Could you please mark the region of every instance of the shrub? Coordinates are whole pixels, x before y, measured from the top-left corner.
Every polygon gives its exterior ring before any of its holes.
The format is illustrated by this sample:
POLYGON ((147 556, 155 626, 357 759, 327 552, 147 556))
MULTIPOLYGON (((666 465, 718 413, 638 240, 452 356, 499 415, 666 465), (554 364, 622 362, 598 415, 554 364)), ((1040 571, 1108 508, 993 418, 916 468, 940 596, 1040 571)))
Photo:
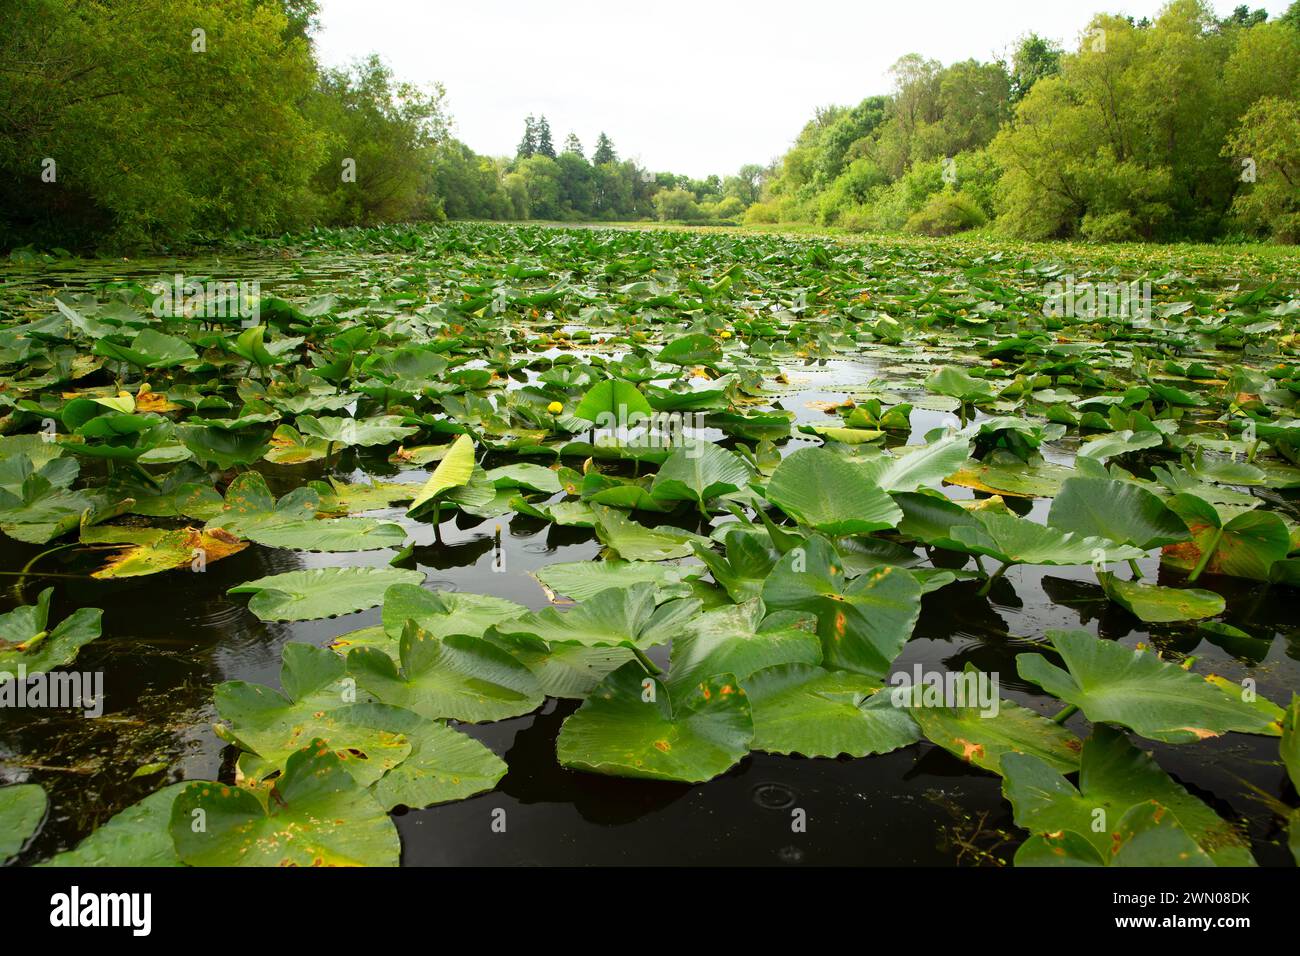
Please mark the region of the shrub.
POLYGON ((909 233, 930 236, 946 236, 982 225, 987 221, 978 204, 968 195, 954 191, 944 191, 931 197, 924 206, 907 220, 905 231, 909 233))

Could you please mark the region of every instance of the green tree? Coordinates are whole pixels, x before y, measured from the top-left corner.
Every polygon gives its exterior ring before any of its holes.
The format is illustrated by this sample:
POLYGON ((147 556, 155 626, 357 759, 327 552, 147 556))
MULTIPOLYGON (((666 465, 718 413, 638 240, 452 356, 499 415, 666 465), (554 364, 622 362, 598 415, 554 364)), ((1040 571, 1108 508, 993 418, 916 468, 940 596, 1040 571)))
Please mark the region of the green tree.
POLYGON ((117 246, 172 242, 197 232, 218 233, 237 228, 273 230, 300 224, 311 215, 305 186, 320 160, 325 138, 304 115, 303 104, 312 95, 315 73, 308 41, 292 35, 279 4, 250 5, 246 0, 139 0, 130 4, 84 3, 70 0, 8 0, 0 33, 0 242, 78 245, 113 238, 117 246))
POLYGON ((516 155, 517 159, 526 159, 536 154, 538 149, 538 139, 536 121, 530 113, 525 119, 525 130, 517 149, 516 155))
POLYGON ((1047 76, 1056 75, 1060 70, 1060 62, 1063 51, 1059 44, 1041 37, 1031 32, 1021 38, 1013 55, 1010 80, 1011 98, 1013 102, 1020 102, 1037 81, 1047 76))
POLYGON ((1269 234, 1278 241, 1293 243, 1300 241, 1300 102, 1273 97, 1265 97, 1256 102, 1246 113, 1224 147, 1224 154, 1242 162, 1243 177, 1249 180, 1233 202, 1233 213, 1243 225, 1255 232, 1269 234))
POLYGON ((580 141, 575 133, 570 132, 566 138, 564 148, 564 153, 569 154, 574 154, 580 157, 584 155, 582 146, 580 141))
POLYGON ((553 144, 549 122, 543 114, 536 122, 536 154, 554 160, 557 155, 553 144))
POLYGON ((324 221, 341 224, 368 224, 426 218, 437 213, 430 178, 430 151, 448 138, 449 120, 444 106, 445 92, 439 85, 424 89, 397 81, 388 67, 374 54, 346 69, 329 70, 322 74, 319 92, 312 104, 311 115, 331 138, 327 158, 314 177, 315 190, 321 198, 324 221))
POLYGON ((593 165, 602 166, 609 163, 617 162, 617 156, 612 142, 606 134, 602 131, 597 138, 596 145, 592 158, 593 165))

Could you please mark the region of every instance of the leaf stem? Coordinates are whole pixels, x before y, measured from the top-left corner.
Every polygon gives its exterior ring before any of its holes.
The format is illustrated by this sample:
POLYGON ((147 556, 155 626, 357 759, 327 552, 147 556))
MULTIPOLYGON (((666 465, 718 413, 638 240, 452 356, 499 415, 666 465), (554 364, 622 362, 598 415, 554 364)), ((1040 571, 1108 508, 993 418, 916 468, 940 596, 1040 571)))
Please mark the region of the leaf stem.
POLYGON ((1065 707, 1050 719, 1058 725, 1062 724, 1077 712, 1079 709, 1077 705, 1071 704, 1065 707))
POLYGON ((1140 567, 1134 559, 1129 558, 1128 563, 1134 579, 1140 579, 1143 577, 1143 573, 1140 567))
POLYGON ((1007 569, 1011 566, 1011 562, 1003 562, 986 580, 984 584, 977 593, 979 597, 984 597, 988 595, 994 583, 1003 576, 1007 569))
POLYGON ((1207 544, 1202 550, 1201 555, 1196 565, 1188 577, 1188 583, 1195 583, 1208 564, 1210 559, 1217 548, 1223 536, 1223 527, 1216 529, 1213 535, 1207 544))
POLYGON ((641 648, 634 643, 629 642, 628 646, 639 661, 649 674, 656 677, 662 675, 663 671, 646 654, 641 648))

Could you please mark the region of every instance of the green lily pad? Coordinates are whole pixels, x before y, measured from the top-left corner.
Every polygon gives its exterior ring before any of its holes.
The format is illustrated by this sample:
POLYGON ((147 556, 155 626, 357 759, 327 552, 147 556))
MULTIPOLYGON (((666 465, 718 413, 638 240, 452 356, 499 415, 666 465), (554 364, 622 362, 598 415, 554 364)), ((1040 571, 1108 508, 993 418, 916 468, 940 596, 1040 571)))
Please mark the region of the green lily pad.
POLYGON ((888 752, 920 740, 920 730, 905 709, 895 707, 888 693, 877 693, 880 685, 875 679, 844 671, 829 671, 814 664, 794 663, 772 666, 747 676, 742 682, 750 699, 754 728, 753 749, 782 754, 798 753, 810 757, 863 756, 888 752))
POLYGON ((39 594, 36 605, 22 605, 0 616, 0 687, 19 678, 20 672, 29 677, 74 662, 81 647, 100 636, 102 609, 81 607, 51 629, 49 625, 50 606, 53 596, 53 588, 46 588, 39 594))
POLYGON ((191 783, 174 799, 169 828, 179 858, 190 866, 397 866, 400 855, 400 837, 384 806, 343 768, 340 760, 324 741, 316 740, 290 756, 284 774, 270 787, 253 791, 212 782, 191 783))
POLYGON ((1108 597, 1143 621, 1150 623, 1163 623, 1201 619, 1216 616, 1224 611, 1226 604, 1223 597, 1213 592, 1201 589, 1164 587, 1119 579, 1109 572, 1098 572, 1098 580, 1108 597))
POLYGON ((166 786, 115 815, 79 843, 74 849, 60 853, 40 865, 54 867, 175 867, 183 865, 176 852, 169 829, 172 806, 178 794, 191 786, 186 781, 166 786))
POLYGON ((562 725, 557 744, 557 756, 562 766, 603 774, 694 783, 705 782, 729 770, 748 752, 753 736, 753 725, 747 697, 732 675, 714 675, 692 687, 669 688, 663 681, 649 676, 638 662, 630 662, 609 675, 562 725))
POLYGON ((895 527, 903 515, 885 490, 869 483, 853 463, 823 448, 800 449, 783 460, 769 480, 765 494, 766 498, 800 523, 831 535, 861 534, 895 527))
POLYGON ((872 570, 852 579, 845 578, 842 559, 830 544, 819 538, 810 538, 803 548, 797 548, 785 554, 763 586, 762 598, 768 609, 805 611, 816 616, 823 649, 823 660, 828 667, 853 671, 881 681, 911 635, 920 612, 921 588, 916 579, 904 569, 888 566, 872 570))
POLYGON ((1128 727, 1145 737, 1171 743, 1193 742, 1233 731, 1273 734, 1270 716, 1197 675, 1162 660, 1151 651, 1137 651, 1109 641, 1100 640, 1083 631, 1048 631, 1046 635, 1067 666, 1064 671, 1039 654, 1018 654, 1016 667, 1021 677, 1031 681, 1068 704, 1076 705, 1093 723, 1109 722, 1128 727))
POLYGON ((417 584, 424 580, 424 572, 387 567, 330 567, 271 575, 244 583, 228 590, 228 594, 253 594, 248 607, 253 614, 265 621, 290 621, 311 620, 347 614, 373 607, 381 603, 386 590, 394 584, 417 584))
MULTIPOLYGON (((1099 726, 1083 745, 1078 789, 1044 761, 1032 754, 1010 753, 1002 757, 1003 793, 1012 805, 1017 824, 1036 835, 1072 833, 1086 841, 1103 861, 1110 858, 1123 834, 1119 826, 1132 806, 1154 801, 1167 810, 1183 832, 1219 866, 1254 866, 1246 836, 1168 777, 1150 756, 1134 748, 1121 731, 1099 726)), ((1174 854, 1164 865, 1186 865, 1176 840, 1172 842, 1174 854)))
POLYGON ((407 709, 430 719, 450 718, 470 722, 501 720, 530 712, 540 706, 544 697, 536 676, 524 665, 495 645, 480 638, 456 634, 439 639, 408 622, 399 643, 399 662, 377 648, 363 646, 352 648, 347 657, 348 672, 359 686, 383 702, 407 709))
POLYGON ((0 864, 19 853, 38 829, 46 816, 48 801, 44 789, 36 784, 18 784, 0 787, 0 864))

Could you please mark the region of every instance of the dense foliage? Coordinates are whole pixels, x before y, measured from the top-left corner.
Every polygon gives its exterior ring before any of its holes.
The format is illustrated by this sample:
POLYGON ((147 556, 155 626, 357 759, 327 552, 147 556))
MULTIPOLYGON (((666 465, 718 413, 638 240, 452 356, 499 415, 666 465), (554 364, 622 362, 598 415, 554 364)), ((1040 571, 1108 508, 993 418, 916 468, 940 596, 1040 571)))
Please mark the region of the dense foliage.
POLYGON ((750 222, 803 221, 857 229, 941 234, 992 220, 1006 234, 1029 238, 1082 237, 1099 240, 1165 240, 1247 236, 1296 241, 1300 199, 1297 111, 1300 106, 1300 3, 1276 21, 1244 7, 1220 21, 1198 0, 1172 0, 1152 22, 1104 14, 1095 18, 1072 53, 1031 34, 1021 41, 1010 63, 965 61, 945 66, 912 53, 895 64, 892 95, 866 99, 856 107, 820 109, 767 183, 762 201, 747 212, 750 222))
POLYGON ((149 0, 84 3, 74 0, 15 0, 6 6, 0 37, 0 249, 30 243, 45 248, 106 242, 119 247, 168 244, 244 231, 266 234, 313 225, 357 225, 449 218, 602 220, 651 218, 722 219, 739 217, 755 191, 756 169, 734 185, 647 172, 630 160, 619 161, 613 143, 602 133, 589 162, 573 135, 557 154, 546 119, 529 120, 518 158, 493 159, 477 155, 455 137, 444 90, 403 83, 374 55, 343 69, 324 68, 315 58, 311 38, 316 12, 315 0, 149 0), (689 189, 689 202, 654 204, 656 191, 689 189))

